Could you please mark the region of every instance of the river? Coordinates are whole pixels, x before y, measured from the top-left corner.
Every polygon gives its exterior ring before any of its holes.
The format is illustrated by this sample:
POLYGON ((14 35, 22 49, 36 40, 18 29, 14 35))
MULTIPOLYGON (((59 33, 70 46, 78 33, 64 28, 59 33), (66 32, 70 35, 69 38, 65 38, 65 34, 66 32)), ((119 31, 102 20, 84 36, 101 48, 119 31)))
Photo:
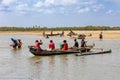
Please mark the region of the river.
MULTIPOLYGON (((71 46, 74 44, 74 40, 73 39, 65 38, 53 37, 48 39, 46 39, 43 37, 35 35, 11 35, 5 34, 7 35, 0 35, 0 80, 116 80, 120 79, 120 75, 119 77, 120 71, 120 39, 105 39, 101 40, 97 39, 87 39, 87 44, 92 44, 94 41, 96 49, 97 48, 102 48, 105 50, 111 49, 112 51, 112 53, 108 54, 90 55, 86 56, 75 56, 75 54, 62 55, 46 56, 35 56, 30 53, 28 47, 28 45, 30 45, 34 44, 35 40, 39 40, 42 39, 43 41, 43 45, 41 46, 43 49, 47 49, 48 48, 48 44, 51 39, 55 42, 56 46, 56 48, 59 48, 59 44, 65 39, 68 41, 70 47, 71 46), (14 50, 9 46, 12 42, 10 39, 11 37, 22 40, 23 44, 21 49, 14 50)), ((80 40, 77 41, 80 42, 80 40)))

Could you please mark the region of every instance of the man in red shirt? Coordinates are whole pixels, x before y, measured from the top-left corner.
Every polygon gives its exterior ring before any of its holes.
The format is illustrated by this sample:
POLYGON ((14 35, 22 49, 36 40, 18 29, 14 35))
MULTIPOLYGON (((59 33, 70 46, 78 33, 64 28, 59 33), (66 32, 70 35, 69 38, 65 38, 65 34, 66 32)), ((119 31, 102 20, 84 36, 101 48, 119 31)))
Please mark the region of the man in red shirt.
POLYGON ((64 39, 63 44, 62 50, 68 50, 68 44, 66 40, 65 41, 64 39))
POLYGON ((50 39, 49 48, 50 50, 54 50, 55 49, 55 45, 53 41, 51 40, 50 39))

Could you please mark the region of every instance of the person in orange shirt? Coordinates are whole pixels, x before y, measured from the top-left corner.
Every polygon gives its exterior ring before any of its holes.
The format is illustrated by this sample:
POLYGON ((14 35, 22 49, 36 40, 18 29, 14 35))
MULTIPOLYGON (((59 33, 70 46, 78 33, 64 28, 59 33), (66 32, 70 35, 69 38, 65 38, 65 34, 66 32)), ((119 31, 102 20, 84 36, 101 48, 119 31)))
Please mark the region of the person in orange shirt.
POLYGON ((49 48, 50 50, 54 50, 55 49, 55 45, 53 41, 51 40, 50 39, 49 48))
POLYGON ((62 50, 68 50, 68 44, 66 40, 65 41, 64 39, 63 44, 62 50))
POLYGON ((22 44, 21 40, 19 38, 18 40, 18 48, 21 48, 22 44))

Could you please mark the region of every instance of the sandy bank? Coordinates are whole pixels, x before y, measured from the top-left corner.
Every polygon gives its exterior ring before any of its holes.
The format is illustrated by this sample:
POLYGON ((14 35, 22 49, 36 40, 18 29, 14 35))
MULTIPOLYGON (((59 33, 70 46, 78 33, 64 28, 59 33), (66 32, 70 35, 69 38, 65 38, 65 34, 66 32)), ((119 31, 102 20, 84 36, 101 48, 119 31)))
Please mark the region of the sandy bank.
MULTIPOLYGON (((27 31, 29 32, 25 31, 0 31, 1 36, 3 34, 23 34, 36 35, 42 36, 43 35, 43 31, 27 31)), ((102 30, 103 33, 103 38, 106 39, 120 39, 120 30, 115 30, 111 31, 103 31, 102 30)), ((88 38, 95 38, 95 39, 99 38, 99 33, 102 31, 76 31, 72 31, 78 34, 86 34, 87 35, 91 33, 93 35, 90 37, 85 37, 88 38)), ((65 31, 65 36, 63 37, 67 37, 67 35, 69 32, 70 31, 65 31)), ((53 31, 53 35, 55 33, 61 32, 62 31, 53 31)), ((49 34, 50 34, 51 31, 47 31, 44 33, 49 34)))

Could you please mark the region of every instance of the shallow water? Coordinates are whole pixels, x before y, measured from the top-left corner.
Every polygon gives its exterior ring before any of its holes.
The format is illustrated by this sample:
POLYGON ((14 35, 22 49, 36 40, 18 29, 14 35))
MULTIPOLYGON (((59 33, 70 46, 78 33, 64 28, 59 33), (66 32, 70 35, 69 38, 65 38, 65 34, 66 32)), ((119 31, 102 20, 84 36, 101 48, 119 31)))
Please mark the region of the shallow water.
MULTIPOLYGON (((56 44, 56 48, 59 48, 59 45, 65 38, 57 38, 57 37, 54 37, 49 39, 46 39, 42 37, 36 35, 0 35, 0 80, 117 80, 120 79, 119 73, 120 74, 120 39, 112 39, 111 41, 110 39, 105 39, 105 40, 100 41, 99 39, 89 39, 87 40, 87 44, 90 44, 94 42, 96 45, 95 46, 96 48, 103 48, 105 50, 111 49, 112 50, 112 53, 109 54, 100 54, 100 55, 89 55, 89 56, 75 56, 75 54, 69 54, 69 55, 55 55, 55 56, 35 56, 33 55, 29 52, 29 49, 27 48, 28 45, 32 45, 36 39, 42 39, 44 43, 42 46, 43 49, 47 49, 48 48, 48 44, 50 39, 52 39, 55 43, 56 44), (12 37, 17 39, 21 39, 23 43, 22 49, 14 50, 9 45, 12 43, 10 39, 12 37)), ((66 38, 69 44, 69 46, 72 46, 74 43, 72 39, 66 38)), ((78 40, 80 42, 80 40, 78 40)))

